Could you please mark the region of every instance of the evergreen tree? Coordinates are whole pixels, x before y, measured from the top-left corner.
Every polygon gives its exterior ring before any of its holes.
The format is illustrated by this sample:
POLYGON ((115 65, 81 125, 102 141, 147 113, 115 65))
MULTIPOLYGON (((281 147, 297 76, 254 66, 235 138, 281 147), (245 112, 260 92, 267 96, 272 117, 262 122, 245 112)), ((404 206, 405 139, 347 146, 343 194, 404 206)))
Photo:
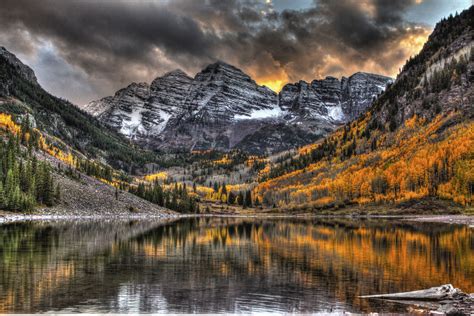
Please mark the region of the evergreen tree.
POLYGON ((61 193, 59 184, 56 185, 55 194, 55 198, 54 196, 55 203, 59 203, 61 199, 61 193))
POLYGON ((260 202, 258 197, 255 198, 255 203, 254 203, 256 207, 259 206, 260 206, 260 202))
POLYGON ((231 205, 235 203, 236 197, 235 195, 231 190, 228 194, 227 203, 231 205))
POLYGON ((244 206, 244 197, 242 192, 239 192, 237 199, 237 204, 241 206, 244 206))
POLYGON ((5 194, 3 186, 3 184, 0 180, 0 209, 4 209, 6 206, 5 198, 5 194))
POLYGON ((245 195, 245 199, 244 206, 249 207, 253 206, 252 205, 252 200, 251 191, 249 191, 251 190, 247 191, 245 195))

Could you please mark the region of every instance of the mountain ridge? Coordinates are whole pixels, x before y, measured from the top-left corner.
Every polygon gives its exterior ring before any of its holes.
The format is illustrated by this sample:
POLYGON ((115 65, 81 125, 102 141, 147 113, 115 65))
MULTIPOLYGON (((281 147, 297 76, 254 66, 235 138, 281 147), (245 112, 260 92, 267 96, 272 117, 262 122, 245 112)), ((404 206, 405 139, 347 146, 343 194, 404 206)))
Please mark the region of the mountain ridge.
POLYGON ((180 69, 176 69, 154 79, 149 85, 147 101, 138 95, 133 97, 134 91, 132 84, 117 91, 115 95, 91 102, 82 108, 95 116, 105 124, 119 131, 125 136, 150 149, 171 150, 201 150, 214 149, 226 151, 236 148, 253 148, 251 152, 259 154, 284 150, 304 145, 325 135, 342 123, 360 114, 384 88, 384 85, 392 81, 390 77, 359 72, 340 80, 332 77, 307 83, 303 81, 285 85, 278 94, 265 86, 258 85, 253 79, 238 68, 222 61, 218 61, 205 67, 192 78, 180 69), (292 128, 299 137, 288 137, 286 141, 278 128, 283 124, 292 128), (240 120, 251 120, 262 129, 239 130, 240 120), (311 97, 306 98, 293 88, 299 85, 310 86, 311 97), (283 139, 274 149, 267 139, 283 139), (337 88, 327 90, 328 81, 336 81, 337 88), (124 89, 129 91, 128 97, 123 97, 118 93, 124 89), (354 85, 350 79, 362 76, 365 82, 354 80, 354 85), (336 102, 329 103, 330 95, 335 94, 336 102), (352 98, 351 90, 356 90, 357 98, 352 98), (266 139, 258 142, 257 135, 266 139), (253 145, 245 144, 250 138, 253 145))

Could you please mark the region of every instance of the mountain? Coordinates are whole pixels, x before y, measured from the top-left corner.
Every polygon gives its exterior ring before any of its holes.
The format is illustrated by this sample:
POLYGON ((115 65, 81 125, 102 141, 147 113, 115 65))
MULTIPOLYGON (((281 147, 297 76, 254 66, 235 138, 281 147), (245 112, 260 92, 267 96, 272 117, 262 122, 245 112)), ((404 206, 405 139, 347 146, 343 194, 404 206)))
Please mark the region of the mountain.
POLYGON ((40 86, 32 69, 25 65, 13 54, 1 46, 0 51, 0 142, 2 156, 0 182, 0 196, 0 210, 5 211, 42 214, 92 216, 90 215, 123 216, 140 213, 159 217, 170 216, 173 212, 149 202, 125 190, 125 184, 129 185, 133 178, 119 169, 127 170, 141 168, 150 163, 158 161, 158 157, 154 154, 135 147, 126 139, 102 124, 96 119, 65 100, 52 96, 40 86))
MULTIPOLYGON (((8 63, 18 74, 20 76, 26 80, 33 85, 38 85, 37 79, 35 75, 33 70, 28 66, 23 64, 16 56, 3 47, 0 47, 0 56, 4 62, 8 62, 8 63)), ((9 90, 9 86, 14 82, 11 80, 2 82, 1 87, 2 94, 8 94, 9 90)))
POLYGON ((276 94, 268 88, 257 85, 250 77, 238 69, 221 61, 208 66, 194 77, 189 88, 183 92, 185 96, 182 106, 182 110, 173 114, 155 146, 162 149, 204 150, 211 149, 227 150, 233 147, 240 139, 241 131, 235 131, 236 123, 240 119, 258 115, 269 116, 278 111, 276 94))
POLYGON ((366 73, 358 72, 348 78, 344 77, 340 80, 333 77, 328 77, 322 80, 315 80, 310 83, 303 81, 293 84, 289 84, 285 85, 279 95, 279 104, 281 108, 298 119, 306 119, 313 120, 318 118, 327 119, 337 122, 347 122, 357 117, 365 111, 379 94, 385 90, 386 85, 393 80, 388 77, 366 73))
MULTIPOLYGON (((420 209, 445 211, 444 201, 452 201, 468 208, 474 201, 474 90, 472 84, 474 80, 474 6, 460 14, 440 21, 419 54, 408 60, 395 80, 364 114, 328 135, 324 140, 307 146, 287 158, 271 161, 260 175, 259 182, 253 193, 267 205, 278 205, 282 207, 318 211, 349 206, 374 205, 378 211, 383 211, 381 204, 411 212, 420 209)), ((312 89, 305 84, 305 96, 312 99, 312 89)), ((326 89, 334 91, 335 84, 326 89)))
MULTIPOLYGON (((21 62, 18 58, 3 47, 0 47, 0 111, 14 116, 17 121, 22 121, 27 115, 33 126, 45 133, 55 145, 62 149, 70 148, 85 156, 106 162, 117 168, 129 170, 130 167, 139 168, 157 159, 154 154, 138 149, 125 138, 112 129, 105 126, 96 119, 69 102, 51 95, 40 86, 32 69, 21 62)), ((132 94, 135 98, 138 94, 138 89, 132 94)))
POLYGON ((223 62, 217 62, 206 67, 192 79, 179 69, 156 78, 149 86, 144 83, 134 83, 119 91, 113 96, 89 103, 83 109, 117 131, 141 145, 152 149, 175 150, 199 150, 216 149, 226 151, 236 147, 258 154, 278 151, 301 146, 320 138, 344 122, 357 116, 369 106, 375 97, 383 91, 390 78, 366 73, 357 73, 348 78, 337 79, 329 77, 323 80, 316 80, 309 84, 302 81, 298 83, 286 85, 279 95, 264 86, 260 86, 246 74, 239 69, 223 62))

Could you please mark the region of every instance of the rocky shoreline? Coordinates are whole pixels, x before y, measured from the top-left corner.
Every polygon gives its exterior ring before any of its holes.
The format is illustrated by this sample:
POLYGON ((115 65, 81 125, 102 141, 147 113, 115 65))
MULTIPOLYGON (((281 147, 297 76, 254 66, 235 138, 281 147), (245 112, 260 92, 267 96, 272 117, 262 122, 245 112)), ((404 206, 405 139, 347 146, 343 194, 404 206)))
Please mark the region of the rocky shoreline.
POLYGON ((423 222, 442 223, 455 224, 461 224, 468 225, 472 228, 474 228, 474 216, 472 215, 446 215, 438 216, 434 215, 436 216, 417 216, 413 218, 408 219, 412 221, 423 222))
POLYGON ((139 220, 148 220, 153 219, 162 220, 177 219, 185 216, 186 215, 172 214, 131 214, 103 215, 99 214, 91 215, 69 215, 47 214, 22 214, 14 213, 6 214, 0 212, 0 223, 6 223, 20 221, 45 221, 68 220, 96 220, 101 219, 108 220, 112 219, 139 220))
POLYGON ((334 219, 341 218, 358 220, 369 219, 389 219, 413 222, 436 223, 440 223, 462 225, 469 225, 469 227, 474 228, 474 216, 470 215, 442 215, 444 216, 434 215, 430 216, 424 215, 407 215, 403 216, 389 215, 359 215, 355 216, 347 215, 325 215, 303 214, 262 213, 236 214, 182 214, 166 210, 157 212, 154 208, 150 212, 136 213, 131 213, 119 212, 115 213, 111 211, 107 213, 91 213, 79 214, 63 209, 54 208, 50 209, 42 209, 32 214, 25 214, 0 211, 0 223, 17 221, 52 220, 77 220, 100 219, 133 219, 137 220, 160 219, 174 219, 194 217, 214 217, 247 218, 269 218, 282 219, 286 218, 293 219, 308 219, 315 218, 334 219))

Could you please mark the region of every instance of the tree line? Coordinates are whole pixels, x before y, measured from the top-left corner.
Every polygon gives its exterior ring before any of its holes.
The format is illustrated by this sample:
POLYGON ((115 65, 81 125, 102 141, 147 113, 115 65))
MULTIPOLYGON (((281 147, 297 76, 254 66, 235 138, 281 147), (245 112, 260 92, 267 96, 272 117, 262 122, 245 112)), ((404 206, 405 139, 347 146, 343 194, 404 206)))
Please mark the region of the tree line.
POLYGON ((200 211, 199 206, 195 198, 189 195, 185 183, 181 184, 175 183, 171 190, 165 190, 163 186, 157 180, 150 184, 140 183, 136 186, 130 186, 128 189, 129 192, 160 206, 182 213, 199 213, 200 211))
POLYGON ((30 141, 32 133, 25 127, 22 134, 15 135, 11 133, 6 134, 6 139, 0 139, 0 208, 9 211, 16 211, 29 212, 39 205, 54 206, 60 199, 60 190, 59 185, 54 182, 50 166, 48 163, 38 160, 32 148, 36 146, 35 143, 30 141), (21 143, 26 146, 26 150, 22 149, 21 143))

